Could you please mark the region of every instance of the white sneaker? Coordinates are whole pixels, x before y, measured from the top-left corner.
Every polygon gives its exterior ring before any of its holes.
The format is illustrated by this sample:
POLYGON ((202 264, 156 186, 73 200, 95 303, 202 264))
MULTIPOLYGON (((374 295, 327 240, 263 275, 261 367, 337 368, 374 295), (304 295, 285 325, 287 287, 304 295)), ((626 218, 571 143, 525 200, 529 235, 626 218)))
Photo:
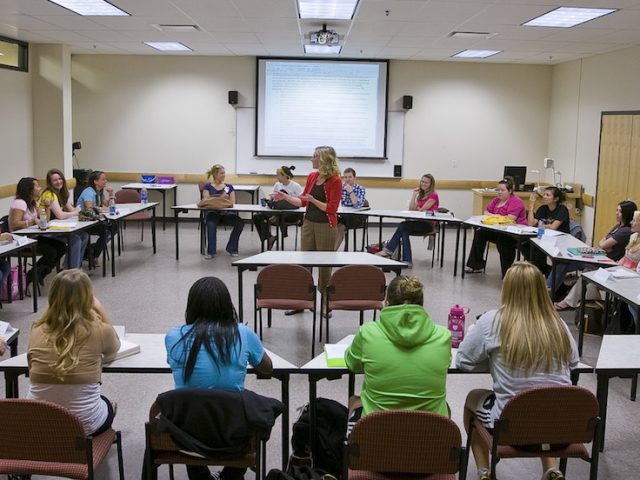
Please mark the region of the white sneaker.
POLYGON ((204 257, 205 260, 210 260, 215 258, 215 255, 209 254, 205 254, 204 257))

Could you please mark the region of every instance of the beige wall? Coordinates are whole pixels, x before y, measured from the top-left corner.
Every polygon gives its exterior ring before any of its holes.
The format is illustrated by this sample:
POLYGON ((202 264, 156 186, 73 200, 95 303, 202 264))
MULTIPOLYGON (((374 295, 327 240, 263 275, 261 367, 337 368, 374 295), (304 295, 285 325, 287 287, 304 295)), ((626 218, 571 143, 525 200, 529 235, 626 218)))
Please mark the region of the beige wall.
MULTIPOLYGON (((241 93, 240 105, 255 106, 255 59, 247 57, 159 57, 82 55, 72 57, 74 140, 82 140, 83 148, 79 155, 82 166, 118 171, 180 172, 201 173, 213 162, 223 163, 229 172, 235 172, 235 110, 227 104, 227 90, 237 90, 241 93)), ((416 178, 430 170, 437 178, 458 179, 499 179, 505 164, 537 165, 546 154, 551 88, 551 66, 487 65, 434 62, 410 62, 392 61, 390 68, 390 109, 398 109, 401 96, 411 94, 414 98, 414 108, 406 114, 404 169, 404 178, 416 178)), ((401 209, 406 205, 408 192, 390 192, 371 190, 371 202, 401 209)), ((459 205, 457 215, 471 215, 471 192, 441 192, 443 205, 459 205)), ((195 201, 196 190, 189 189, 178 201, 195 201)))
MULTIPOLYGON (((20 177, 33 175, 32 122, 31 74, 4 69, 0 69, 0 143, 1 149, 0 185, 15 183, 20 177)), ((10 203, 9 199, 0 199, 0 216, 7 215, 10 203)))
MULTIPOLYGON (((552 84, 553 97, 551 113, 549 121, 549 153, 556 161, 557 168, 563 172, 563 179, 583 184, 587 192, 595 194, 597 174, 601 111, 612 111, 640 110, 640 89, 637 84, 640 77, 640 48, 636 47, 555 66, 552 84)), ((586 208, 583 224, 588 235, 592 233, 594 212, 592 208, 586 208)), ((640 202, 640 187, 635 200, 640 202)), ((612 225, 615 220, 612 213, 612 225)))

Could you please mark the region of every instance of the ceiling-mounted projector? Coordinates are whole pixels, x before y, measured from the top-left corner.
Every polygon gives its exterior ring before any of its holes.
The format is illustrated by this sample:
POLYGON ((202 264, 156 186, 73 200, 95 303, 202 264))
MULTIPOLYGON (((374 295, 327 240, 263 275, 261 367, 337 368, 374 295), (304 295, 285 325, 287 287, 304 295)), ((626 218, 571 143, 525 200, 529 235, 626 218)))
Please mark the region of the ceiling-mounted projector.
POLYGON ((335 45, 339 44, 340 36, 336 32, 331 30, 327 30, 327 25, 323 24, 322 30, 314 32, 309 32, 309 40, 310 44, 314 45, 335 45))

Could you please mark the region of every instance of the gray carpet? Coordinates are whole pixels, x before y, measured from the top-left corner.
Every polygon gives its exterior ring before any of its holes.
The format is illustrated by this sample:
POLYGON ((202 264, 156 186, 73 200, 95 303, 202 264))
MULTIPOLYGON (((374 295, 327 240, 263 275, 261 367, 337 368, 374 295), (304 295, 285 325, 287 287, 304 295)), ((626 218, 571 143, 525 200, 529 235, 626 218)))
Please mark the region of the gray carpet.
MULTIPOLYGON (((147 226, 144 243, 140 243, 139 226, 130 226, 125 233, 126 250, 116 259, 117 276, 104 278, 98 273, 93 274, 95 293, 105 305, 114 324, 124 324, 129 332, 165 333, 169 327, 183 323, 188 289, 196 279, 208 275, 218 276, 227 283, 233 298, 237 298, 237 271, 231 267, 232 259, 223 249, 229 233, 221 228, 218 234, 219 255, 207 262, 199 254, 199 233, 195 224, 180 226, 181 258, 176 262, 173 224, 169 224, 166 231, 158 230, 158 253, 154 256, 150 247, 150 234, 147 226)), ((425 285, 425 307, 436 322, 445 325, 449 307, 456 303, 472 309, 466 320, 471 321, 479 314, 498 305, 501 285, 497 252, 491 251, 486 273, 453 278, 454 235, 448 234, 444 268, 431 268, 431 254, 420 237, 413 237, 414 265, 410 273, 421 278, 425 285)), ((144 424, 150 406, 158 393, 173 388, 171 375, 104 374, 103 393, 119 405, 115 425, 123 434, 126 478, 140 478, 144 446, 144 424)), ((613 379, 610 386, 608 427, 606 449, 600 460, 599 478, 609 480, 636 478, 640 434, 635 417, 637 405, 629 400, 629 380, 613 379)), ((311 313, 288 317, 275 312, 273 327, 264 331, 264 345, 296 365, 303 365, 310 356, 311 313)), ((491 388, 489 375, 449 375, 447 395, 453 418, 462 428, 462 409, 467 391, 477 387, 491 388)), ((29 299, 4 305, 0 318, 21 329, 19 344, 20 353, 24 352, 28 342, 29 326, 38 315, 31 312, 32 303, 29 299)), ((540 479, 541 469, 538 460, 504 460, 498 467, 499 479, 540 479)), ((331 339, 335 341, 356 331, 358 324, 357 313, 335 312, 331 322, 331 339)), ((291 423, 297 418, 296 408, 308 401, 308 383, 304 376, 293 375, 291 382, 291 423)), ((319 395, 347 403, 347 380, 321 381, 318 387, 319 395)), ((277 380, 258 380, 248 375, 246 388, 279 398, 280 386, 277 380)), ((268 446, 268 468, 279 468, 281 464, 280 441, 280 425, 278 421, 268 446)), ((240 239, 240 256, 247 256, 260 252, 257 234, 247 225, 240 239)), ((257 273, 246 272, 244 276, 245 300, 243 307, 245 322, 253 320, 251 287, 257 273)), ((588 336, 585 341, 583 362, 593 365, 598 354, 599 338, 588 336)), ((588 478, 588 464, 570 459, 567 478, 588 478)), ((117 478, 116 452, 112 452, 106 465, 100 468, 98 479, 117 478)), ((595 392, 595 375, 582 375, 580 384, 595 392)), ((468 479, 476 478, 474 462, 470 458, 468 479)), ((572 327, 574 312, 565 312, 563 316, 572 327)), ((293 248, 294 237, 292 229, 285 247, 293 248)), ((27 391, 27 379, 20 380, 21 395, 27 391)), ((184 468, 177 467, 177 478, 187 478, 184 468)), ((41 298, 40 313, 46 308, 46 296, 41 298)), ((167 468, 162 468, 159 478, 168 478, 167 468)), ((385 239, 391 235, 392 229, 385 229, 385 239)), ((371 228, 372 242, 378 231, 371 228)), ((4 397, 4 381, 0 393, 4 397)))

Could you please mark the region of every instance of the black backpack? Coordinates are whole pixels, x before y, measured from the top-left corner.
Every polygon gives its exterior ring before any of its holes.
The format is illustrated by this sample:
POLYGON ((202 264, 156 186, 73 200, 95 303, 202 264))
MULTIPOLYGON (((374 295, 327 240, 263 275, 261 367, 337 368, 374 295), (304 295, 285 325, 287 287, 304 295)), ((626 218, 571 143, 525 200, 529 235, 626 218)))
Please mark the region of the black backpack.
MULTIPOLYGON (((343 446, 346 435, 347 420, 348 412, 347 408, 338 402, 330 399, 318 398, 316 402, 316 456, 313 460, 314 469, 321 470, 338 478, 342 477, 343 465, 343 446)), ((309 404, 304 407, 299 419, 293 424, 291 441, 293 450, 293 455, 297 457, 310 457, 309 432, 309 404)))

